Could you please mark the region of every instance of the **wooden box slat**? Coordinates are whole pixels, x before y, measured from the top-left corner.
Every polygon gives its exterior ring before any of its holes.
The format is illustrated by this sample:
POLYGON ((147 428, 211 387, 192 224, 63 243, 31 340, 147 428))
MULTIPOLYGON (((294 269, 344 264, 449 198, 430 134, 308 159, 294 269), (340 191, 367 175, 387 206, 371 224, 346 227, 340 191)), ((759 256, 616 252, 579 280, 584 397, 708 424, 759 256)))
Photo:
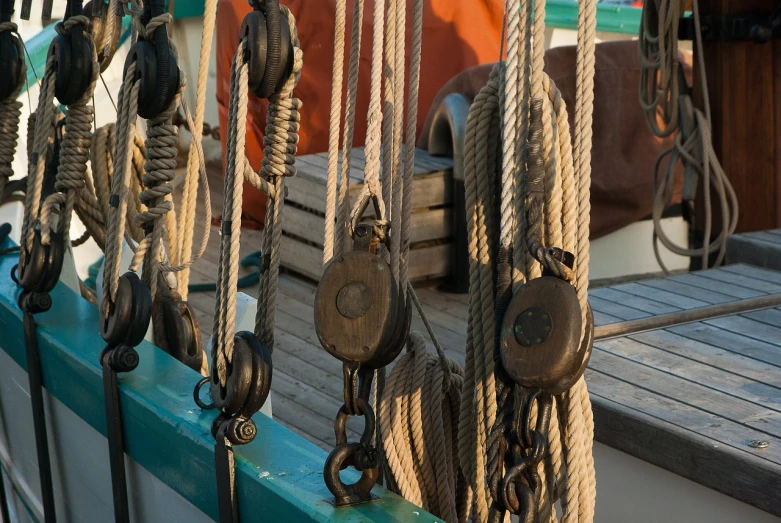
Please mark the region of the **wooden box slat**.
MULTIPOLYGON (((452 163, 450 159, 433 157, 425 151, 417 150, 415 158, 411 228, 410 279, 417 281, 446 276, 450 265, 451 239, 453 232, 453 196, 452 163)), ((324 222, 328 158, 325 152, 297 158, 298 175, 287 180, 288 194, 283 212, 283 245, 281 253, 282 266, 313 279, 319 279, 322 269, 322 247, 324 243, 324 222)), ((363 188, 365 161, 365 152, 363 148, 357 148, 352 151, 349 194, 351 203, 357 201, 363 188)), ((367 209, 366 218, 374 217, 371 204, 367 209)))

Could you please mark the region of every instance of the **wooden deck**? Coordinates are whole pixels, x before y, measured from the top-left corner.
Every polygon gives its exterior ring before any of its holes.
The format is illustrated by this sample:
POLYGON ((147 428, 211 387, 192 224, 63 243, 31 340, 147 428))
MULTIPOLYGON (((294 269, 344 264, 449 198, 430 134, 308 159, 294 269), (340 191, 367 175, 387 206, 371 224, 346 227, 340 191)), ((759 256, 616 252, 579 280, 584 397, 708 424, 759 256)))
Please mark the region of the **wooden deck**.
MULTIPOLYGON (((586 375, 594 408, 598 441, 779 516, 781 513, 781 307, 653 331, 597 343, 586 375), (753 448, 751 441, 768 442, 766 448, 753 448)), ((315 282, 290 274, 283 274, 280 280, 272 393, 274 419, 326 450, 334 445, 333 418, 342 402, 342 366, 319 346, 312 323, 315 282)), ((591 301, 597 324, 606 324, 781 292, 781 273, 741 264, 694 274, 683 274, 591 290, 591 301)), ((467 296, 450 294, 425 286, 417 291, 436 333, 449 356, 463 364, 467 316, 467 296)), ((192 282, 212 281, 215 277, 219 237, 214 227, 207 254, 194 268, 192 282)), ((190 302, 197 311, 204 337, 212 331, 214 292, 190 294, 190 302)), ((261 232, 243 231, 242 256, 258 249, 261 232)), ((220 187, 213 186, 215 216, 221 207, 220 187)), ((423 333, 422 321, 414 314, 412 328, 423 333)), ((349 437, 358 438, 357 426, 350 426, 349 437)), ((242 291, 255 296, 256 288, 249 288, 242 291)))

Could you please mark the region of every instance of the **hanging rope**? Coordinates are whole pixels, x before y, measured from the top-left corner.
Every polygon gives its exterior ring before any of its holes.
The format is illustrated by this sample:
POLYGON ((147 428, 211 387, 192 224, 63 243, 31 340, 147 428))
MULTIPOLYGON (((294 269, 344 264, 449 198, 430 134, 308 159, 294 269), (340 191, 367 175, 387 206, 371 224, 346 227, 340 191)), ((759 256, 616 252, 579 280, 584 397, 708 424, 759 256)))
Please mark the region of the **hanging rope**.
POLYGON ((284 202, 286 177, 295 175, 295 153, 297 148, 301 101, 291 95, 300 77, 303 61, 303 56, 295 27, 295 19, 286 6, 279 6, 290 24, 294 54, 292 71, 279 93, 272 95, 269 100, 264 141, 264 157, 259 175, 254 172, 245 154, 248 82, 249 65, 246 60, 246 40, 241 40, 232 64, 229 109, 228 140, 222 234, 219 260, 212 348, 213 365, 221 384, 227 383, 229 365, 233 360, 233 345, 236 315, 236 288, 238 277, 239 253, 241 233, 241 205, 244 179, 268 195, 267 210, 262 249, 264 261, 261 274, 255 334, 272 351, 274 342, 273 333, 279 269, 279 251, 281 236, 281 210, 284 202))
MULTIPOLYGON (((516 499, 509 507, 502 489, 505 472, 505 445, 520 404, 520 388, 509 378, 502 365, 495 365, 500 334, 497 330, 512 296, 524 283, 538 278, 543 271, 574 284, 583 320, 587 319, 588 246, 591 132, 593 100, 595 1, 580 2, 574 142, 570 141, 567 113, 559 91, 543 71, 545 2, 536 1, 533 14, 528 3, 507 2, 507 60, 495 67, 488 84, 476 98, 469 115, 465 147, 465 180, 470 261, 470 301, 467 338, 465 390, 474 392, 463 396, 459 434, 459 458, 472 488, 472 518, 476 521, 501 521, 508 509, 513 512, 523 508, 516 499), (571 269, 546 246, 556 246, 575 255, 575 265, 571 269), (501 203, 499 217, 493 214, 497 200, 501 203)), ((540 487, 534 500, 538 521, 558 520, 553 504, 559 498, 562 508, 561 521, 592 521, 595 483, 591 453, 593 423, 586 385, 581 378, 570 390, 554 397, 545 414, 550 416, 545 453, 534 467, 540 487)), ((534 426, 541 403, 531 399, 527 405, 530 425, 534 426)))
POLYGON ((654 203, 652 215, 654 226, 653 246, 657 261, 665 272, 669 272, 661 257, 658 242, 675 254, 692 258, 701 257, 703 270, 710 266, 710 255, 715 254, 714 266, 720 265, 725 258, 727 237, 736 231, 739 209, 736 194, 713 149, 711 134, 712 126, 704 56, 702 47, 701 22, 697 0, 691 3, 695 28, 695 47, 704 111, 695 108, 678 60, 678 27, 685 10, 685 4, 680 0, 654 0, 644 3, 639 42, 641 65, 640 100, 650 130, 658 137, 668 136, 677 131, 674 145, 659 156, 654 167, 654 203), (697 192, 698 181, 702 180, 704 227, 702 248, 691 248, 676 244, 662 228, 663 211, 672 203, 676 168, 679 163, 685 168, 684 201, 693 201, 697 192), (714 191, 717 197, 721 228, 714 239, 712 195, 714 191))
MULTIPOLYGON (((407 19, 405 2, 376 2, 374 6, 371 82, 363 189, 348 219, 344 211, 349 204, 346 200, 355 115, 363 7, 363 0, 356 0, 354 8, 343 136, 340 126, 345 53, 346 1, 337 1, 326 210, 324 266, 344 252, 343 231, 352 232, 369 203, 375 206, 374 236, 379 245, 388 245, 382 250, 400 287, 409 290, 401 295, 402 300, 412 299, 428 328, 428 323, 407 277, 410 239, 409 226, 410 222, 423 25, 423 0, 413 2, 410 77, 405 93, 405 50, 407 19), (406 119, 406 150, 401 146, 404 142, 405 94, 408 100, 406 119), (338 160, 340 135, 342 150, 341 165, 338 160)), ((407 353, 397 362, 383 389, 381 372, 375 380, 374 400, 379 400, 377 411, 381 437, 377 445, 377 452, 385 451, 387 485, 415 503, 449 521, 455 521, 464 504, 455 491, 465 492, 465 482, 457 464, 455 430, 457 426, 463 373, 456 363, 448 359, 429 328, 429 334, 437 350, 436 354, 428 353, 423 336, 410 333, 407 353)))
MULTIPOLYGON (((195 125, 189 126, 192 132, 192 144, 188 153, 187 168, 187 175, 185 179, 182 210, 179 216, 178 230, 183 231, 189 231, 194 230, 195 225, 197 197, 199 180, 199 169, 205 164, 202 147, 203 134, 193 131, 203 128, 206 99, 206 86, 210 56, 215 26, 218 0, 207 0, 204 7, 203 26, 201 42, 197 83, 195 113, 193 121, 195 125)), ((177 245, 172 256, 173 263, 179 263, 183 260, 189 260, 192 254, 193 234, 181 234, 177 245)), ((185 267, 177 273, 178 279, 178 288, 182 299, 186 301, 190 272, 189 267, 185 267)), ((211 205, 208 189, 205 193, 205 205, 208 217, 204 218, 204 223, 211 224, 211 205)), ((200 250, 201 255, 208 242, 209 228, 204 233, 200 250)))
POLYGON ((27 70, 22 40, 18 33, 18 27, 14 22, 0 22, 0 34, 9 33, 8 37, 0 36, 0 39, 7 38, 13 41, 16 48, 17 56, 22 58, 19 61, 20 68, 14 88, 0 102, 0 205, 4 200, 6 185, 13 174, 12 162, 15 155, 19 131, 19 124, 21 116, 22 102, 17 100, 26 80, 27 70))

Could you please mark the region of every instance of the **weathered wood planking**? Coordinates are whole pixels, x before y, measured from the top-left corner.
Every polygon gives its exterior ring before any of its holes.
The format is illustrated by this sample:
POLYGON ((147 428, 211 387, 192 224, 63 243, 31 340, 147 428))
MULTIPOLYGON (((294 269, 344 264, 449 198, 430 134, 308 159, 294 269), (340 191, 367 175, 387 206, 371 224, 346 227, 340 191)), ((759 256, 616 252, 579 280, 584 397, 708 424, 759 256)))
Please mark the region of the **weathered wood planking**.
MULTIPOLYGON (((411 228, 410 280, 417 281, 442 277, 448 274, 452 252, 450 247, 453 227, 453 209, 452 160, 433 157, 424 151, 418 149, 415 160, 411 228)), ((322 270, 322 250, 324 243, 324 220, 326 197, 327 167, 327 154, 320 153, 297 158, 297 176, 287 179, 288 193, 283 211, 283 247, 280 260, 283 266, 314 280, 319 280, 322 270)), ((355 148, 350 159, 350 178, 349 197, 351 202, 357 201, 363 188, 365 162, 364 149, 355 148)), ((373 216, 373 206, 368 206, 366 217, 373 216)))
POLYGON ((730 236, 727 242, 726 260, 728 264, 746 263, 777 270, 781 270, 781 228, 776 230, 762 231, 739 234, 730 236))
MULTIPOLYGON (((781 491, 778 487, 781 466, 781 309, 770 309, 654 331, 597 343, 587 375, 596 422, 596 438, 601 442, 769 512, 781 516, 781 491), (751 440, 769 441, 770 447, 759 451, 746 445, 751 440)), ((312 324, 315 283, 284 273, 280 279, 274 361, 275 375, 272 385, 275 419, 324 448, 334 445, 332 420, 342 401, 341 364, 320 348, 312 324)), ((591 300, 597 324, 611 323, 778 292, 781 288, 781 273, 746 265, 733 265, 715 270, 618 285, 591 291, 591 300)), ((468 306, 464 295, 449 295, 432 288, 420 288, 418 293, 434 330, 449 356, 463 363, 468 306)), ((193 268, 193 282, 213 280, 216 271, 219 238, 215 233, 203 260, 193 268)), ((205 333, 210 332, 215 293, 198 293, 190 296, 205 333)), ((242 256, 257 250, 261 233, 243 231, 242 256)), ((311 258, 319 263, 322 254, 312 247, 311 258)), ((414 315, 413 328, 422 331, 422 322, 414 315)), ((361 427, 350 426, 350 437, 356 437, 361 427)), ((243 291, 256 296, 255 287, 243 291)))

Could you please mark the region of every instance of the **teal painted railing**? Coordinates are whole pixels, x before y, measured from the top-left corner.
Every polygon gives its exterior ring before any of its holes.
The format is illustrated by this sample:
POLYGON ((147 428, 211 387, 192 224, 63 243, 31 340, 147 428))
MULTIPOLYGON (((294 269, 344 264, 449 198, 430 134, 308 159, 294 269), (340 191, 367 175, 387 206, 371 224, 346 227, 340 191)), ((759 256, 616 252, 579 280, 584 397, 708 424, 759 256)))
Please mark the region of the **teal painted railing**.
MULTIPOLYGON (((629 34, 638 34, 641 13, 641 9, 600 3, 597 9, 597 30, 609 32, 629 34)), ((572 29, 577 27, 578 2, 574 0, 548 0, 546 10, 546 22, 550 27, 572 29)), ((197 17, 203 15, 204 5, 203 0, 170 0, 173 17, 178 18, 197 17)))
MULTIPOLYGON (((143 342, 138 348, 140 363, 136 370, 121 377, 120 393, 127 455, 213 519, 217 517, 217 501, 213 446, 210 428, 214 413, 200 411, 193 402, 192 390, 200 375, 149 343, 143 342)), ((373 492, 380 498, 368 504, 336 509, 328 502, 332 497, 323 483, 322 468, 326 455, 324 451, 263 415, 257 414, 258 436, 253 443, 236 449, 237 484, 244 522, 261 514, 263 521, 293 522, 305 521, 368 522, 436 522, 437 518, 378 486, 373 492)), ((52 293, 53 308, 36 316, 44 387, 67 407, 105 437, 106 429, 101 370, 98 359, 104 344, 97 331, 98 319, 97 309, 65 286, 59 284, 52 293)), ((16 261, 16 255, 0 256, 0 348, 26 370, 26 362, 22 315, 16 302, 19 289, 9 276, 16 261)), ((346 479, 356 480, 355 474, 343 473, 346 479)))

